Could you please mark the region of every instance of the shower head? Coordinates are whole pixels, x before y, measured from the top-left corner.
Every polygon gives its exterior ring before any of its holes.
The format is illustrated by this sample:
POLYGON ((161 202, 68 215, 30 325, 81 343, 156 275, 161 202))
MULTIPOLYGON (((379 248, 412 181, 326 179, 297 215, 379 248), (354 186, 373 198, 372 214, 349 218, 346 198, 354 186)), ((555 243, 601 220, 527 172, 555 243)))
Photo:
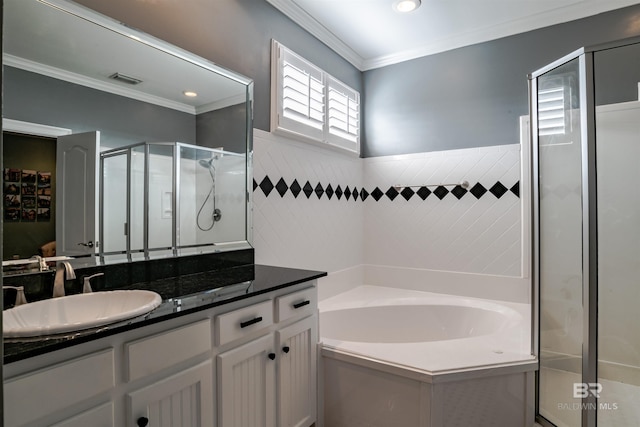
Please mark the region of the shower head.
POLYGON ((213 157, 209 159, 208 160, 204 159, 199 160, 198 163, 201 166, 207 169, 209 169, 213 167, 213 163, 214 159, 213 157))

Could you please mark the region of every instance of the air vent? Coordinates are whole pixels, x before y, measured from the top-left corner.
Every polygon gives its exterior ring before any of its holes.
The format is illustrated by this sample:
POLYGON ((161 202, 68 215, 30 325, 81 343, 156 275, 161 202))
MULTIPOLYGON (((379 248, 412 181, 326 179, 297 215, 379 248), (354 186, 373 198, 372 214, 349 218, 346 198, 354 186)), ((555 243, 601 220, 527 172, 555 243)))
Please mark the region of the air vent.
POLYGON ((109 78, 116 80, 120 82, 132 85, 136 85, 143 82, 142 81, 142 80, 132 77, 119 73, 115 73, 109 76, 109 78))

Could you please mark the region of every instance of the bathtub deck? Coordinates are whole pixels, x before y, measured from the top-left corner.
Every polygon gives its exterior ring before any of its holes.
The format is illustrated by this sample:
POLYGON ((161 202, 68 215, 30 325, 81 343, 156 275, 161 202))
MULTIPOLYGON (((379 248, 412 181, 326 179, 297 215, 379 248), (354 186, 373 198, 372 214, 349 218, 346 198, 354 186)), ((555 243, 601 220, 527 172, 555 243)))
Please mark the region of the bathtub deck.
POLYGON ((431 304, 435 302, 450 302, 451 298, 462 300, 461 304, 469 303, 478 304, 486 303, 490 305, 499 304, 516 311, 521 318, 521 323, 516 327, 510 327, 496 334, 468 338, 429 342, 374 343, 368 342, 341 341, 322 336, 322 321, 320 325, 320 334, 323 347, 323 355, 363 365, 372 365, 398 374, 402 371, 415 378, 417 374, 426 382, 446 381, 485 375, 489 372, 495 375, 497 370, 508 372, 536 370, 537 360, 530 352, 530 305, 484 300, 409 290, 364 285, 319 302, 320 312, 341 309, 385 305, 416 304, 431 304))

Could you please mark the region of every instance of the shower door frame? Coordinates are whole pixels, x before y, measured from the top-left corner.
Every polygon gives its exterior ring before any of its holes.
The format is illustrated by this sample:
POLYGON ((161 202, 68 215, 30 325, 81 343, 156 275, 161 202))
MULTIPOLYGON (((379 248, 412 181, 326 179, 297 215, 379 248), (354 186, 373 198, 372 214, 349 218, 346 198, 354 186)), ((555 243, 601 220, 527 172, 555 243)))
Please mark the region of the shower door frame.
MULTIPOLYGON (((555 69, 573 60, 579 60, 580 126, 581 137, 582 211, 582 296, 583 314, 582 361, 582 383, 598 383, 597 365, 598 361, 598 251, 596 157, 596 125, 594 59, 596 52, 640 43, 640 37, 633 37, 594 46, 581 48, 553 62, 529 75, 531 131, 532 187, 532 227, 533 280, 532 299, 534 303, 533 313, 533 346, 534 352, 540 364, 540 265, 539 168, 538 101, 537 97, 538 78, 555 69)), ((597 427, 597 399, 590 394, 582 400, 581 427, 597 427)), ((555 427, 553 423, 544 418, 539 411, 539 387, 540 373, 539 368, 536 374, 536 400, 535 404, 536 422, 545 427, 555 427)))

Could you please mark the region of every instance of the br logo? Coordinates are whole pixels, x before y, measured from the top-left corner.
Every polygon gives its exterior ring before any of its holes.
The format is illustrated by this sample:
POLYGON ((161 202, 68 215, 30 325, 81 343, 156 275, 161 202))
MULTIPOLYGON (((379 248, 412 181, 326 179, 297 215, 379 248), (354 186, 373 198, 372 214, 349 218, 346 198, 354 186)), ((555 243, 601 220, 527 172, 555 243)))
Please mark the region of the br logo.
POLYGON ((600 394, 602 390, 602 385, 599 383, 573 383, 573 398, 586 398, 592 396, 599 400, 600 394))

